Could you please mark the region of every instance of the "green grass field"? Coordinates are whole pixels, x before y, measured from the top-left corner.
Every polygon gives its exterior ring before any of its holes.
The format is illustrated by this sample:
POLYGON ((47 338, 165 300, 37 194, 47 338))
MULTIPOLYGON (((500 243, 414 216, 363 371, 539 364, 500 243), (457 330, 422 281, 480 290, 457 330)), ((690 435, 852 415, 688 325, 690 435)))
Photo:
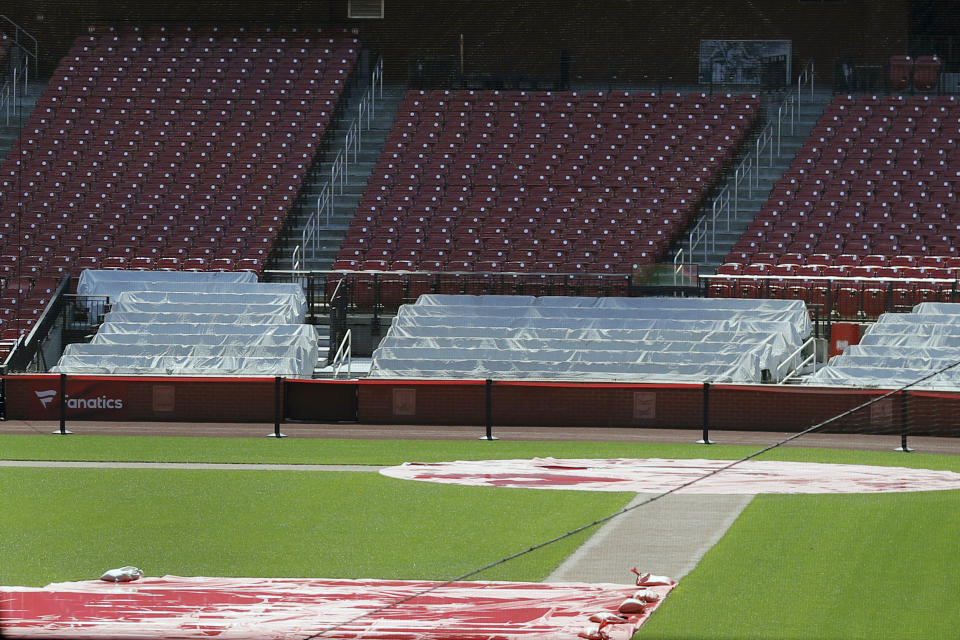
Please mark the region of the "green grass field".
MULTIPOLYGON (((4 490, 0 497, 0 581, 8 585, 40 585, 55 581, 94 578, 105 569, 133 563, 151 574, 408 578, 447 579, 620 509, 630 494, 480 488, 399 481, 373 474, 348 472, 38 469, 0 468, 4 490)), ((955 595, 960 591, 960 491, 898 494, 759 496, 638 634, 640 639, 847 638, 954 638, 960 621, 955 595)), ((98 437, 0 436, 0 459, 394 464, 405 461, 531 457, 705 457, 733 459, 753 451, 745 447, 603 443, 459 442, 98 437)), ((783 447, 764 455, 765 459, 854 463, 960 470, 960 457, 783 447)), ((586 537, 582 534, 481 574, 478 579, 541 580, 586 537)))

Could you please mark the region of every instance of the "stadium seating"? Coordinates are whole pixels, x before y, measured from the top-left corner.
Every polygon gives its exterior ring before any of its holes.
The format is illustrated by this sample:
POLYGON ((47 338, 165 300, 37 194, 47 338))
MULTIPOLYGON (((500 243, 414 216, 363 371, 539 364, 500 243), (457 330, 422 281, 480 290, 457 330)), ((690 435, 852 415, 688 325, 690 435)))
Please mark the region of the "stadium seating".
POLYGON ((666 298, 609 298, 424 295, 415 304, 402 307, 378 349, 374 353, 369 376, 462 379, 486 378, 513 379, 703 382, 759 382, 773 379, 781 365, 789 366, 791 355, 811 332, 810 319, 803 304, 795 301, 760 301, 666 298))
POLYGON ((407 93, 333 268, 337 269, 508 272, 628 273, 637 266, 657 262, 694 215, 707 189, 714 183, 755 121, 758 99, 754 96, 604 92, 423 91, 407 93))
MULTIPOLYGON (((940 369, 956 364, 960 359, 960 304, 920 303, 911 313, 885 314, 867 328, 859 343, 846 348, 843 353, 830 359, 827 365, 805 380, 806 384, 820 386, 849 386, 894 389, 929 376, 940 369)), ((960 373, 953 367, 918 384, 912 388, 943 389, 955 390, 960 384, 960 373)))
MULTIPOLYGON (((827 286, 820 278, 875 278, 882 287, 892 283, 901 289, 900 303, 919 303, 934 293, 934 300, 953 294, 960 242, 960 228, 952 220, 959 178, 953 168, 956 142, 960 133, 960 103, 955 96, 904 96, 839 95, 832 101, 793 163, 774 188, 762 209, 727 257, 725 270, 746 272, 752 264, 819 266, 827 269, 798 270, 797 275, 813 276, 809 282, 796 282, 794 294, 809 299, 813 288, 827 286)), ((874 308, 859 308, 861 315, 877 317, 874 308)), ((862 283, 848 282, 838 286, 853 285, 862 296, 862 283)))
POLYGON ((52 372, 70 373, 216 375, 270 375, 311 377, 318 360, 316 332, 312 326, 303 324, 306 308, 305 295, 299 285, 256 283, 250 273, 171 273, 165 278, 155 279, 159 274, 148 272, 86 271, 77 287, 87 295, 108 295, 111 301, 111 308, 97 334, 89 344, 69 344, 52 372))
POLYGON ((247 29, 193 29, 189 27, 105 28, 78 39, 60 64, 0 171, 0 268, 30 280, 79 274, 83 269, 244 270, 260 272, 298 192, 357 58, 357 42, 349 36, 293 30, 247 29))

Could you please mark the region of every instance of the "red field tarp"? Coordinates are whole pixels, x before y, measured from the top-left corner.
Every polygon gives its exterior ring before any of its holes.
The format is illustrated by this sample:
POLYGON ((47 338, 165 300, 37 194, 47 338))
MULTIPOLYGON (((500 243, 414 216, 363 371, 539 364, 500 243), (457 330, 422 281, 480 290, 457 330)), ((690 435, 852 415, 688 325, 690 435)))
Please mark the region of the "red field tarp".
MULTIPOLYGON (((567 583, 460 582, 442 586, 419 596, 438 583, 413 581, 267 578, 223 578, 166 576, 125 583, 94 581, 58 583, 42 588, 0 587, 3 633, 6 638, 47 638, 94 639, 127 638, 177 640, 221 639, 226 640, 300 640, 336 626, 318 637, 413 640, 505 640, 509 639, 574 640, 581 634, 595 634, 599 625, 589 620, 591 614, 616 612, 621 603, 634 594, 638 588, 624 585, 567 583)), ((629 616, 629 622, 604 627, 611 640, 628 640, 675 585, 649 587, 661 597, 641 614, 629 616)))

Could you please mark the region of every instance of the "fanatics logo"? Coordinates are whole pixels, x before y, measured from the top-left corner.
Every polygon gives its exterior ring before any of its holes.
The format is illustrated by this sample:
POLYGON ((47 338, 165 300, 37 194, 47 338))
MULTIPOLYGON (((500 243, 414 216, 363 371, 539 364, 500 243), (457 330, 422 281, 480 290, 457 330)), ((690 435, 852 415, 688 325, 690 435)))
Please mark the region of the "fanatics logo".
POLYGON ((57 390, 44 390, 40 391, 34 391, 37 397, 45 409, 49 407, 50 404, 57 394, 57 390))

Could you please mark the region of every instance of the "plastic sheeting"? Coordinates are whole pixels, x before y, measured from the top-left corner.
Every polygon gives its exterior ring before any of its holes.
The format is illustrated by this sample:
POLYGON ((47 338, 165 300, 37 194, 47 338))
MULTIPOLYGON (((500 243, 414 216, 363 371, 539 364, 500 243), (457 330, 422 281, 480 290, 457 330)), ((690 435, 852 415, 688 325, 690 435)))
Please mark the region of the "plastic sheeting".
POLYGON ((415 304, 402 307, 372 359, 371 377, 550 379, 751 383, 770 379, 800 343, 810 325, 806 307, 797 301, 761 300, 722 300, 683 298, 536 298, 528 296, 468 296, 424 295, 415 304))
POLYGON ((203 323, 226 324, 247 324, 262 325, 275 323, 280 324, 291 324, 284 315, 293 315, 271 312, 235 312, 221 313, 199 312, 194 313, 177 311, 163 312, 148 311, 138 312, 111 311, 104 316, 104 321, 114 323, 134 323, 142 325, 152 325, 168 323, 185 324, 203 323))
MULTIPOLYGON (((210 323, 198 324, 182 323, 160 324, 152 325, 147 332, 143 325, 138 323, 116 322, 102 324, 96 336, 116 334, 139 335, 174 335, 178 336, 205 335, 230 336, 235 335, 260 335, 281 337, 286 336, 294 336, 304 329, 305 325, 245 324, 226 324, 210 323)), ((313 331, 312 326, 307 328, 313 331)))
POLYGON ((237 375, 311 377, 318 361, 316 334, 314 329, 303 324, 307 303, 300 285, 258 283, 250 272, 230 273, 87 271, 82 274, 78 293, 111 296, 111 308, 92 343, 69 346, 52 371, 65 373, 118 374, 237 375))
POLYGON ((805 307, 795 301, 684 299, 680 298, 600 298, 424 295, 415 304, 402 307, 372 359, 371 377, 551 379, 751 383, 767 380, 800 344, 811 324, 805 307))
MULTIPOLYGON (((88 345, 144 345, 163 346, 167 345, 188 346, 231 346, 239 348, 295 345, 306 348, 316 344, 316 331, 311 325, 295 325, 295 330, 292 334, 283 335, 252 333, 215 334, 197 333, 193 334, 123 333, 109 333, 99 332, 88 345)), ((69 345, 69 347, 77 347, 81 345, 69 345)))
MULTIPOLYGON (((776 354, 794 348, 779 334, 762 334, 745 332, 671 329, 534 329, 503 327, 433 327, 431 338, 457 341, 471 339, 531 340, 536 341, 556 340, 570 343, 613 342, 640 343, 726 343, 736 346, 744 344, 771 344, 776 354)), ((392 324, 390 331, 394 338, 404 337, 419 340, 426 339, 416 327, 400 327, 392 324)))
POLYGON ((133 375, 146 374, 192 375, 282 376, 301 376, 300 365, 295 358, 247 357, 210 357, 136 356, 112 355, 108 356, 86 355, 70 355, 64 354, 56 366, 51 369, 52 373, 133 375))
POLYGON ((432 307, 470 306, 479 314, 496 314, 500 308, 522 309, 527 314, 557 315, 565 310, 574 310, 576 317, 683 317, 689 315, 682 312, 692 312, 694 317, 704 319, 720 317, 733 320, 741 318, 749 319, 785 320, 796 326, 799 334, 805 337, 812 332, 812 324, 805 303, 797 300, 765 300, 730 298, 639 297, 631 298, 606 297, 602 298, 557 296, 547 297, 494 295, 490 296, 427 294, 417 300, 415 308, 425 310, 432 307))
POLYGON ((269 312, 283 310, 285 316, 297 318, 290 323, 304 321, 306 312, 306 299, 302 291, 294 293, 264 291, 253 293, 235 293, 151 291, 129 291, 121 294, 113 301, 112 309, 122 311, 150 311, 173 306, 194 312, 207 312, 207 309, 218 312, 245 313, 249 309, 255 313, 269 312))
POLYGON ((960 388, 960 371, 950 369, 922 381, 918 381, 960 361, 960 305, 945 303, 920 303, 911 314, 883 314, 876 323, 869 327, 858 344, 849 347, 804 381, 808 385, 871 387, 894 389, 917 382, 914 388, 952 390, 960 388))
MULTIPOLYGON (((768 334, 779 332, 789 344, 800 345, 802 336, 798 327, 788 322, 741 320, 711 320, 656 318, 593 318, 579 319, 575 317, 548 318, 530 317, 505 319, 503 324, 488 322, 488 324, 472 323, 472 326, 483 326, 533 329, 538 332, 543 329, 614 329, 635 330, 658 329, 682 329, 692 331, 729 331, 741 333, 768 334)), ((449 316, 425 317, 405 313, 407 307, 402 307, 393 322, 401 327, 445 327, 466 326, 458 323, 471 316, 449 316)))
MULTIPOLYGON (((598 612, 616 612, 621 603, 637 591, 637 586, 575 583, 551 584, 483 581, 442 584, 428 581, 318 579, 314 578, 227 578, 166 576, 119 584, 97 581, 58 583, 42 588, 0 586, 0 609, 7 638, 137 638, 143 640, 207 640, 212 637, 228 640, 299 640, 320 634, 324 638, 402 638, 412 640, 576 640, 581 633, 595 633, 599 625, 589 617, 598 612)), ((644 587, 658 596, 641 614, 631 615, 628 622, 604 627, 608 640, 629 640, 676 586, 671 579, 667 584, 644 587)))
MULTIPOLYGON (((931 369, 893 369, 881 366, 846 366, 839 363, 832 363, 820 369, 816 373, 805 380, 806 384, 814 386, 840 386, 863 387, 886 389, 896 389, 907 384, 913 383, 932 373, 931 369)), ((916 389, 953 390, 960 389, 960 371, 953 368, 910 388, 916 389)))
POLYGON ((69 344, 64 351, 63 356, 129 356, 146 357, 243 358, 291 358, 300 362, 312 361, 316 365, 317 351, 315 343, 304 345, 292 344, 272 345, 250 344, 227 344, 216 346, 188 344, 176 344, 156 345, 152 344, 122 345, 102 343, 98 344, 69 344))
POLYGON ((916 305, 913 309, 913 314, 928 315, 933 315, 937 314, 948 315, 960 315, 960 303, 923 302, 916 305))
POLYGON ((647 364, 593 363, 589 367, 577 362, 545 362, 457 360, 453 359, 407 360, 378 360, 375 353, 370 377, 390 378, 499 379, 519 379, 542 380, 547 379, 609 381, 653 381, 698 383, 706 380, 721 383, 747 383, 760 381, 759 367, 707 364, 647 364))
POLYGON ((135 290, 148 290, 147 283, 199 283, 222 284, 257 283, 257 276, 251 272, 202 272, 180 271, 137 271, 115 270, 86 270, 81 273, 76 291, 80 295, 108 295, 112 299, 124 291, 135 290))

